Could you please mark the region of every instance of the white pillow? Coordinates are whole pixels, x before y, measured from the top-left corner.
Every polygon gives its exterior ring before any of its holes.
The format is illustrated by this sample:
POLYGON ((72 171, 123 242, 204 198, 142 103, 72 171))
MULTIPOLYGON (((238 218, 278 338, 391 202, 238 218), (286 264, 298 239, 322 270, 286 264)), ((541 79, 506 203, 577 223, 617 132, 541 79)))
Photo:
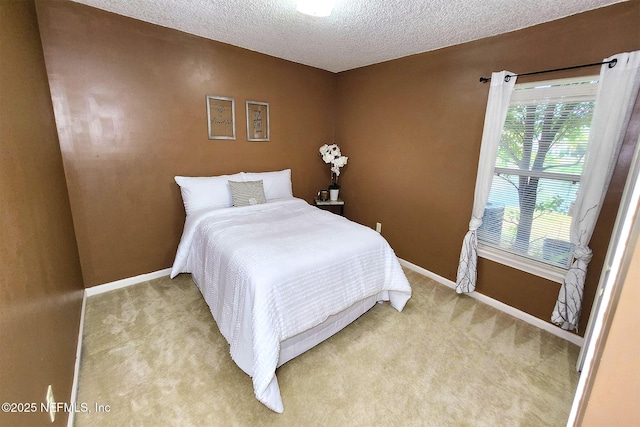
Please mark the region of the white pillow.
POLYGON ((244 181, 255 181, 262 180, 265 196, 268 201, 275 199, 286 198, 292 198, 291 169, 281 170, 283 171, 270 172, 248 173, 241 172, 244 181))
POLYGON ((232 206, 232 200, 228 182, 230 180, 238 181, 243 179, 242 173, 230 175, 225 175, 209 177, 191 177, 177 176, 173 178, 180 187, 185 210, 187 215, 196 210, 205 208, 216 209, 224 208, 232 206))

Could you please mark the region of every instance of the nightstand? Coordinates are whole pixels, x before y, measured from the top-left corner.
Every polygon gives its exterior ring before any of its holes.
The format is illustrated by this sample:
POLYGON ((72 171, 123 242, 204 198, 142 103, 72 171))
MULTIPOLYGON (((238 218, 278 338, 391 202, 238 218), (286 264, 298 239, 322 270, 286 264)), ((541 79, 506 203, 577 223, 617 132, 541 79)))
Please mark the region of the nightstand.
POLYGON ((333 201, 329 200, 325 201, 320 200, 319 198, 315 198, 314 201, 315 206, 321 209, 332 211, 335 207, 339 207, 339 215, 344 216, 344 206, 345 202, 341 199, 333 201))

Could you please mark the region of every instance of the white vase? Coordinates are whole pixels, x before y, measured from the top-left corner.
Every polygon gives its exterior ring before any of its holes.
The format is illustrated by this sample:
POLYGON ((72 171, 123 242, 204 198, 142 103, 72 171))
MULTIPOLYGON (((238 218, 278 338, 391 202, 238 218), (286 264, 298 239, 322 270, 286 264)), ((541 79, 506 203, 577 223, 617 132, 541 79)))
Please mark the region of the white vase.
POLYGON ((333 201, 337 201, 338 199, 339 193, 339 189, 329 189, 330 195, 330 200, 333 201))

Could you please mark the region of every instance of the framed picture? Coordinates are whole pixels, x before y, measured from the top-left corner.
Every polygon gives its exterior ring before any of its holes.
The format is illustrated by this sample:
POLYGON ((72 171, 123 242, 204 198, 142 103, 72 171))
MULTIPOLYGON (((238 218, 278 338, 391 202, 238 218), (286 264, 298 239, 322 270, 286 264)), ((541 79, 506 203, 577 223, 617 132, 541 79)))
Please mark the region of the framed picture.
POLYGON ((235 123, 235 106, 233 98, 210 96, 206 96, 207 106, 208 128, 208 139, 236 140, 235 123))
POLYGON ((269 110, 269 104, 264 102, 246 101, 247 134, 247 141, 269 141, 270 135, 269 110))

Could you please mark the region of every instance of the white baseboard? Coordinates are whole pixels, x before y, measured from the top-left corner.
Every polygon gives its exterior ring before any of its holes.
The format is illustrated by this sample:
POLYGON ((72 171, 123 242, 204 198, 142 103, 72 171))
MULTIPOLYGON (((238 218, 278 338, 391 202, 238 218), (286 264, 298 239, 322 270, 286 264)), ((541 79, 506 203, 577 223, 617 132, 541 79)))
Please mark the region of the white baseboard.
MULTIPOLYGON (((497 309, 566 340, 571 342, 581 347, 584 343, 584 338, 570 332, 562 329, 554 325, 504 303, 477 292, 473 292, 465 295, 467 295, 497 309)), ((401 265, 453 289, 456 289, 456 283, 421 267, 402 259, 398 258, 401 265)))
POLYGON ((171 267, 166 269, 160 270, 136 276, 115 281, 91 287, 86 289, 86 295, 87 297, 118 289, 122 288, 150 280, 170 275, 171 271, 171 267))
MULTIPOLYGON (((79 328, 76 355, 71 393, 70 399, 69 403, 76 403, 79 378, 79 374, 81 359, 83 336, 86 302, 87 293, 85 289, 83 295, 79 328)), ((67 427, 73 427, 75 419, 75 411, 68 411, 68 418, 67 427)))

